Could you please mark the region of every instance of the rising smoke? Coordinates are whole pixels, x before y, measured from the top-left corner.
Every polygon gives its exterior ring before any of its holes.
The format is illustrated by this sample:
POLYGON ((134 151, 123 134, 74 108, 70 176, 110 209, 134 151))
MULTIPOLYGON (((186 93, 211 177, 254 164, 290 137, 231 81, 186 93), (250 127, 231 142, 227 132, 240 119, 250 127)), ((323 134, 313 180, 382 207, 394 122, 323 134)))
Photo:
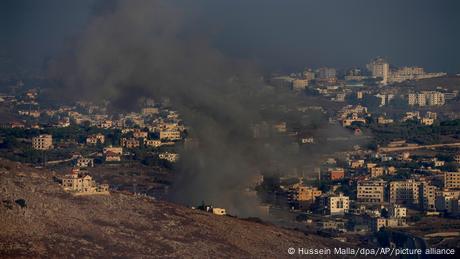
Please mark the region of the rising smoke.
POLYGON ((111 1, 110 7, 98 12, 69 52, 58 59, 50 70, 53 77, 62 81, 67 95, 93 99, 112 99, 123 109, 128 110, 134 107, 138 98, 148 96, 157 99, 167 97, 180 112, 186 124, 191 128, 190 135, 200 143, 198 147, 182 151, 181 161, 177 169, 177 179, 172 189, 171 199, 189 205, 195 205, 203 201, 227 208, 230 212, 241 216, 256 215, 257 198, 243 194, 250 181, 257 174, 283 174, 303 165, 314 164, 322 152, 333 148, 325 145, 313 151, 304 149, 300 151, 289 137, 253 139, 253 125, 290 120, 309 130, 314 137, 325 137, 336 134, 340 131, 324 123, 321 119, 307 113, 296 112, 295 107, 299 105, 313 105, 286 91, 267 86, 254 65, 244 60, 236 60, 225 56, 217 49, 212 46, 211 33, 204 31, 194 23, 199 12, 187 5, 176 1, 142 0, 111 1))

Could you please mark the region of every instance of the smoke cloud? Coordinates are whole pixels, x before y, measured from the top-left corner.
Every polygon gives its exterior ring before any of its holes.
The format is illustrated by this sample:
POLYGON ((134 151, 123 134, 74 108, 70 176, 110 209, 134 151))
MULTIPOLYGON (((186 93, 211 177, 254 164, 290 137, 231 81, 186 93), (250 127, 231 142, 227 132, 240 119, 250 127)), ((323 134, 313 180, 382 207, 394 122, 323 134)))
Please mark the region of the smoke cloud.
POLYGON ((232 213, 241 216, 257 215, 257 198, 246 194, 245 190, 253 177, 259 174, 286 174, 306 165, 314 166, 323 153, 337 148, 326 144, 313 148, 300 148, 291 137, 273 132, 272 128, 268 127, 270 138, 254 139, 254 126, 287 121, 289 126, 294 125, 318 139, 344 134, 343 130, 325 123, 323 114, 296 111, 297 106, 315 105, 314 100, 296 96, 284 89, 278 89, 265 84, 262 75, 250 61, 231 59, 214 47, 209 39, 212 32, 204 30, 196 23, 199 11, 186 4, 180 4, 176 1, 146 0, 113 1, 108 8, 98 8, 98 14, 93 17, 70 51, 60 56, 50 67, 51 76, 63 82, 65 95, 83 99, 112 99, 123 109, 128 110, 134 107, 138 98, 148 96, 157 99, 164 97, 170 98, 173 107, 178 109, 190 131, 191 137, 199 141, 199 147, 182 151, 180 164, 177 169, 177 179, 172 189, 172 200, 193 206, 203 201, 226 208, 232 213))

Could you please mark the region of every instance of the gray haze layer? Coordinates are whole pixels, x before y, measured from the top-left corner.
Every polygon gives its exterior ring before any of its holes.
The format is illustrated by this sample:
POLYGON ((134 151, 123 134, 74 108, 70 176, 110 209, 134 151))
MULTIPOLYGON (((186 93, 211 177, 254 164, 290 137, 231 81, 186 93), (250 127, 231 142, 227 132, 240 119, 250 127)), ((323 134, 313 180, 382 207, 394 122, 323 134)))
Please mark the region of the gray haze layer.
MULTIPOLYGON (((386 56, 396 65, 417 65, 425 67, 430 71, 460 72, 460 34, 457 29, 460 22, 460 1, 456 0, 275 0, 192 0, 194 1, 174 1, 185 10, 197 10, 201 15, 193 23, 208 28, 214 32, 211 36, 213 44, 228 55, 254 59, 265 68, 285 71, 302 68, 306 66, 336 66, 340 68, 363 65, 375 56, 386 56)), ((42 65, 44 58, 55 55, 65 42, 71 41, 75 33, 81 30, 87 19, 94 11, 93 5, 97 5, 96 12, 104 8, 111 0, 42 0, 38 1, 22 0, 1 0, 0 5, 0 60, 5 55, 11 57, 13 63, 23 66, 29 64, 42 65)))

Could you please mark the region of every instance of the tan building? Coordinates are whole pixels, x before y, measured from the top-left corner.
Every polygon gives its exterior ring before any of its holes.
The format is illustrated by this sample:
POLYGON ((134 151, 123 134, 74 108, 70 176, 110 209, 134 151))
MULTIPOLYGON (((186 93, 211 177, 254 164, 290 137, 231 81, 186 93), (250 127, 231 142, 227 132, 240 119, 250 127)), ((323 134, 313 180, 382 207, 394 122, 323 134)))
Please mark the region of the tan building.
POLYGON ((435 203, 436 197, 437 187, 426 182, 422 182, 420 185, 419 190, 419 200, 420 198, 419 204, 421 209, 426 210, 432 211, 436 209, 435 203))
POLYGON ((389 80, 390 72, 390 68, 389 63, 382 58, 377 58, 373 60, 367 65, 367 69, 371 72, 373 77, 376 78, 382 78, 382 79, 381 83, 384 85, 388 84, 389 80))
POLYGON ((365 160, 359 159, 361 160, 356 160, 350 161, 350 167, 354 169, 359 168, 360 168, 364 167, 365 163, 365 160))
POLYGON ((445 190, 440 190, 436 192, 436 199, 435 203, 436 209, 437 211, 441 211, 449 213, 452 213, 455 206, 456 207, 457 206, 453 204, 456 202, 458 203, 458 200, 460 196, 460 192, 459 190, 455 190, 443 189, 445 190))
POLYGON ((434 124, 434 119, 430 118, 427 118, 425 117, 421 119, 421 123, 424 125, 429 126, 434 124))
POLYGON ((216 215, 222 215, 220 216, 226 215, 226 210, 222 208, 212 208, 212 213, 216 215))
POLYGON ((407 214, 407 208, 401 206, 397 204, 392 204, 389 208, 389 216, 392 218, 406 218, 407 214))
POLYGON ((109 152, 114 153, 118 155, 122 155, 123 153, 123 148, 121 147, 116 147, 108 146, 103 149, 103 153, 105 154, 109 152))
POLYGON ((296 188, 296 190, 295 199, 298 201, 308 201, 312 202, 314 201, 316 197, 320 196, 322 193, 322 191, 317 189, 316 187, 304 186, 300 186, 296 188))
POLYGON ((76 195, 80 195, 103 194, 109 194, 109 188, 107 184, 103 184, 99 185, 94 181, 90 175, 85 175, 81 174, 78 168, 73 168, 71 174, 65 175, 62 179, 62 185, 64 190, 71 192, 76 195))
POLYGON ((152 115, 157 114, 159 113, 159 109, 154 107, 145 107, 144 109, 143 107, 141 113, 144 115, 152 115))
POLYGON ((160 132, 160 139, 175 140, 179 140, 181 139, 181 135, 180 131, 174 130, 163 130, 161 131, 160 132))
POLYGON ((357 187, 357 200, 360 202, 381 203, 383 203, 385 199, 385 188, 386 182, 384 181, 359 181, 357 187))
POLYGON ((412 179, 408 180, 402 181, 395 181, 390 183, 390 191, 389 189, 390 197, 390 203, 407 204, 415 205, 419 203, 419 187, 421 183, 412 179))
POLYGON ((384 175, 385 171, 385 168, 383 167, 374 167, 370 169, 370 177, 372 178, 376 178, 384 175))
POLYGON ((48 150, 53 148, 53 144, 52 135, 47 134, 43 134, 36 137, 32 138, 32 145, 33 149, 40 150, 48 150))
POLYGON ((133 133, 133 137, 138 139, 139 138, 147 139, 148 137, 148 132, 142 131, 138 130, 140 129, 135 129, 133 133))
POLYGON ((77 167, 83 168, 88 167, 94 167, 94 159, 92 158, 87 158, 81 157, 77 159, 77 167))
POLYGON ((121 156, 120 154, 109 151, 105 153, 105 161, 108 162, 117 162, 121 161, 121 156))
POLYGON ((458 172, 444 172, 444 188, 453 189, 460 189, 460 171, 458 172))
POLYGON ((156 148, 162 146, 162 142, 161 140, 151 139, 152 140, 148 139, 145 139, 144 141, 144 145, 149 147, 153 147, 156 148))
POLYGON ((327 210, 329 215, 343 215, 348 212, 349 208, 349 197, 345 196, 341 193, 338 195, 332 195, 327 197, 327 210))
POLYGON ((86 142, 88 144, 94 145, 99 144, 97 143, 104 144, 105 142, 105 137, 104 135, 99 133, 99 134, 92 135, 87 137, 86 142))
POLYGON ((120 143, 122 147, 127 148, 136 148, 140 147, 140 141, 138 139, 134 138, 122 138, 120 143))
POLYGON ((385 118, 384 116, 379 116, 377 120, 378 125, 379 124, 383 124, 383 125, 387 124, 391 124, 394 123, 394 120, 389 118, 385 118))
POLYGON ((294 91, 300 91, 305 90, 308 85, 308 80, 306 79, 296 79, 292 81, 292 86, 294 91))
POLYGON ((403 227, 407 226, 406 221, 404 218, 384 218, 379 217, 375 218, 372 218, 370 223, 372 231, 377 232, 382 228, 388 228, 403 227))

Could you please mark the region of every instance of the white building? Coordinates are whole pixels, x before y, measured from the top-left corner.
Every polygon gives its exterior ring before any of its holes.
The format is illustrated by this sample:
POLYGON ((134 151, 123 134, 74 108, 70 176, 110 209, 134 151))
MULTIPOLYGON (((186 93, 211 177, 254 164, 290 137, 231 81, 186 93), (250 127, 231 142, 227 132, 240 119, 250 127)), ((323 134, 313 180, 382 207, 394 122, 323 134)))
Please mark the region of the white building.
POLYGON ((377 58, 373 60, 367 65, 367 69, 371 72, 373 77, 376 78, 382 78, 381 84, 382 83, 384 85, 388 84, 389 80, 390 70, 389 63, 387 62, 382 58, 377 58))

